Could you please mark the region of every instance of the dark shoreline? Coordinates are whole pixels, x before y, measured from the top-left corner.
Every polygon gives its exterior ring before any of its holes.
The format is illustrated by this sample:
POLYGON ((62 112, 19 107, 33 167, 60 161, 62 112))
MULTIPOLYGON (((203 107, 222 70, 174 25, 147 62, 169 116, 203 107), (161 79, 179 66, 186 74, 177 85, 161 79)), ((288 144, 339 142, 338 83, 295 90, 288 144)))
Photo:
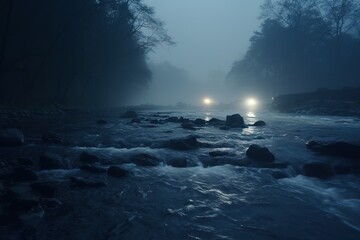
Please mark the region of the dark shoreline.
POLYGON ((292 94, 281 95, 274 97, 271 106, 272 110, 278 111, 282 113, 297 113, 311 115, 320 115, 339 116, 360 117, 360 87, 358 88, 326 89, 318 89, 317 91, 311 92, 292 94))

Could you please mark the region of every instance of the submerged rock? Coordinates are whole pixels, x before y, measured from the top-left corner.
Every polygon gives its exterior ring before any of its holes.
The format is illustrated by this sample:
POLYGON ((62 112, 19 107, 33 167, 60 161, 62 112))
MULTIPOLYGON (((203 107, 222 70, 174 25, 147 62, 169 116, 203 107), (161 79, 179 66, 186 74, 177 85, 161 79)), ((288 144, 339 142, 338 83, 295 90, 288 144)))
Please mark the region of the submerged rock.
POLYGON ((172 159, 167 162, 168 165, 176 168, 186 168, 188 166, 187 159, 185 158, 175 158, 177 159, 172 159))
POLYGON ((230 130, 230 128, 231 127, 227 126, 223 125, 225 126, 220 126, 219 129, 222 130, 230 130))
POLYGON ((151 167, 158 166, 159 164, 159 159, 157 157, 147 154, 137 154, 131 158, 131 162, 135 163, 138 166, 151 167))
POLYGON ((41 138, 44 143, 49 143, 60 144, 64 142, 61 136, 60 137, 57 133, 50 131, 51 132, 44 133, 41 138))
POLYGON ((171 117, 170 117, 166 119, 167 122, 171 122, 176 123, 180 122, 179 118, 177 117, 173 117, 175 116, 171 117))
POLYGON ((196 130, 196 129, 193 123, 189 122, 185 122, 181 124, 181 126, 183 129, 192 130, 196 130))
POLYGON ((264 121, 260 120, 258 121, 257 121, 251 126, 266 126, 266 123, 264 121))
POLYGON ((271 175, 273 178, 278 179, 282 179, 287 178, 290 176, 286 173, 281 171, 274 171, 276 172, 272 172, 271 175))
POLYGON ((222 156, 229 155, 229 153, 225 151, 212 151, 208 153, 210 154, 209 155, 213 157, 217 157, 222 156))
POLYGON ((20 130, 15 128, 10 128, 12 129, 8 129, 0 130, 0 147, 13 147, 20 146, 24 144, 24 135, 20 130))
POLYGON ((327 144, 321 144, 315 141, 310 141, 306 143, 306 147, 310 150, 316 152, 326 155, 342 157, 351 158, 359 158, 360 156, 360 146, 352 144, 345 142, 338 142, 327 144))
POLYGON ((46 152, 41 155, 40 156, 39 161, 40 167, 42 170, 61 169, 69 169, 69 165, 68 161, 64 159, 61 156, 57 155, 59 154, 46 152))
POLYGON ((137 118, 138 116, 138 115, 135 111, 129 110, 130 111, 126 111, 122 116, 124 118, 137 118))
POLYGON ((334 176, 334 172, 331 166, 328 164, 320 162, 315 162, 311 163, 308 163, 303 166, 304 175, 310 177, 314 177, 322 179, 326 179, 331 177, 334 176))
POLYGON ((234 114, 232 115, 228 115, 226 118, 226 125, 232 127, 243 127, 245 124, 243 118, 240 114, 234 114))
POLYGON ((226 122, 224 121, 216 118, 212 118, 207 122, 210 124, 215 125, 219 124, 223 124, 226 122))
POLYGON ((246 154, 248 158, 254 160, 265 163, 270 163, 275 161, 275 159, 274 155, 270 152, 268 148, 259 146, 260 145, 253 144, 247 149, 246 154))
POLYGON ((94 154, 86 152, 82 152, 79 158, 80 158, 80 161, 86 163, 92 163, 99 162, 99 160, 100 160, 98 156, 94 154))
POLYGON ((130 174, 129 171, 126 170, 120 167, 116 166, 110 166, 107 171, 107 174, 110 176, 121 178, 128 176, 130 174))
POLYGON ((187 136, 189 137, 174 139, 172 139, 167 142, 166 141, 165 147, 172 149, 179 150, 190 150, 197 149, 199 146, 200 145, 195 136, 187 136))
POLYGON ((203 119, 197 118, 194 122, 195 125, 200 126, 205 126, 206 125, 206 121, 203 119))

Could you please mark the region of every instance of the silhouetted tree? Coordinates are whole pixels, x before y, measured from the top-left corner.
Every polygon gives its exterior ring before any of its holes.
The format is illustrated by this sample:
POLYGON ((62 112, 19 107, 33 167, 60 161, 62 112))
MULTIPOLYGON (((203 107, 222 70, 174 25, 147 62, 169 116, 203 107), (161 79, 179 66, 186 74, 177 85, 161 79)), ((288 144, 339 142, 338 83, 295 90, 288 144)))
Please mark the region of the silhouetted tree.
POLYGON ((343 14, 346 22, 341 29, 342 45, 336 44, 338 35, 334 33, 334 22, 328 17, 329 9, 324 7, 324 2, 309 0, 266 0, 262 6, 262 12, 261 17, 263 21, 260 31, 255 33, 250 40, 251 44, 246 54, 242 60, 235 62, 228 76, 231 81, 244 89, 264 94, 276 94, 302 91, 322 87, 337 87, 347 85, 359 85, 358 80, 360 76, 356 63, 360 58, 360 41, 355 36, 350 34, 356 27, 350 15, 343 14), (353 26, 351 31, 349 25, 353 26))
POLYGON ((24 0, 5 0, 0 2, 0 30, 1 34, 0 51, 0 103, 17 105, 40 104, 54 104, 91 106, 118 105, 136 88, 147 84, 151 77, 151 73, 146 62, 146 55, 155 46, 161 43, 167 43, 172 44, 171 38, 167 35, 162 22, 155 17, 154 9, 148 6, 141 0, 70 0, 54 1, 36 0, 32 1, 24 0))

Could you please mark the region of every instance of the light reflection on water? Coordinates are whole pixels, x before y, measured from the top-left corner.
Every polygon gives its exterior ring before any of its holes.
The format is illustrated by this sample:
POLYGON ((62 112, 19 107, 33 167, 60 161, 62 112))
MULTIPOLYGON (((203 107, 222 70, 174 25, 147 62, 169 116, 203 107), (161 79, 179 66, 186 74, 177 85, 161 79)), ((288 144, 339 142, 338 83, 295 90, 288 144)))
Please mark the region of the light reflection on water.
POLYGON ((251 118, 255 118, 256 116, 257 115, 253 112, 250 112, 246 113, 247 117, 251 118))

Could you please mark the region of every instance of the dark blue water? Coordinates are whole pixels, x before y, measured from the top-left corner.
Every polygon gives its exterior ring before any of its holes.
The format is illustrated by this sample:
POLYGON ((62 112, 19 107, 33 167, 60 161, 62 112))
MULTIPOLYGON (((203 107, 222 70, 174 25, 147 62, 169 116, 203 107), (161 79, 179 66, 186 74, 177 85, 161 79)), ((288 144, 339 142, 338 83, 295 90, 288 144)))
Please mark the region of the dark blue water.
MULTIPOLYGON (((67 156, 71 159, 73 155, 85 151, 92 152, 123 166, 133 174, 125 179, 116 179, 105 176, 100 176, 107 184, 107 188, 91 189, 65 189, 60 200, 73 206, 70 213, 54 217, 48 216, 41 225, 38 239, 195 239, 199 240, 218 239, 360 239, 360 177, 353 175, 336 176, 327 180, 322 180, 301 176, 301 168, 304 163, 311 161, 325 161, 326 157, 316 155, 305 148, 305 143, 310 140, 331 141, 340 140, 360 144, 360 120, 353 118, 300 116, 250 112, 242 114, 248 124, 260 119, 267 122, 267 126, 260 128, 252 127, 225 131, 214 127, 204 127, 195 131, 185 130, 175 123, 168 123, 154 127, 149 127, 147 121, 140 124, 128 124, 129 120, 120 119, 110 114, 95 116, 105 118, 110 122, 105 126, 97 126, 92 119, 83 119, 77 122, 61 122, 65 137, 72 140, 72 145, 65 147, 55 146, 50 149, 67 156), (290 163, 288 168, 280 170, 244 167, 226 165, 204 168, 200 159, 209 158, 209 151, 217 150, 228 151, 233 159, 243 159, 248 146, 255 143, 267 147, 275 154, 277 161, 290 163), (207 143, 213 147, 183 152, 161 148, 155 149, 151 147, 155 142, 189 135, 194 133, 200 142, 207 143), (161 159, 165 162, 157 167, 138 167, 133 164, 123 164, 122 160, 139 153, 148 153, 161 159), (193 166, 185 168, 176 168, 166 165, 167 160, 180 157, 186 158, 193 166), (281 171, 290 177, 278 180, 271 176, 275 171, 281 171)), ((200 111, 166 112, 159 114, 165 116, 183 116, 191 119, 200 118, 209 119, 213 117, 224 119, 227 114, 235 111, 200 111)), ((60 181, 67 181, 68 177, 79 174, 79 170, 74 169, 69 171, 45 171, 41 173, 42 178, 56 179, 60 181)), ((158 118, 153 116, 154 112, 144 112, 140 115, 145 118, 158 118)))

